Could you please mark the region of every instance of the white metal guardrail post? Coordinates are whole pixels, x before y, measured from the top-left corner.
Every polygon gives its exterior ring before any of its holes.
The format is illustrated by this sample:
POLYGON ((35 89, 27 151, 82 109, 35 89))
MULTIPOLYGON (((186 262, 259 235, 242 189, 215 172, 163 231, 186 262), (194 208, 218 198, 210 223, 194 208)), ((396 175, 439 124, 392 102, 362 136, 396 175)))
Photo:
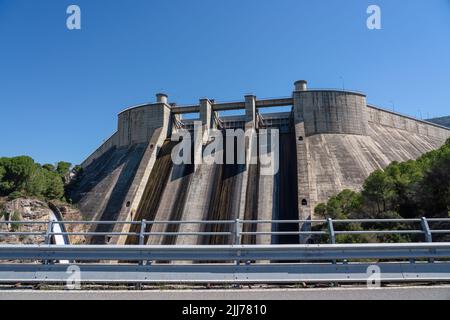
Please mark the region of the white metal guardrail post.
MULTIPOLYGON (((235 237, 234 242, 235 245, 240 245, 241 243, 241 223, 240 219, 235 219, 234 228, 235 229, 234 232, 235 237)), ((239 265, 240 264, 240 260, 236 260, 235 263, 237 265, 239 265)))
MULTIPOLYGON (((46 231, 45 235, 44 242, 46 245, 50 245, 51 243, 51 238, 53 230, 53 220, 49 220, 46 231)), ((43 264, 49 264, 49 260, 45 260, 44 259, 43 264)))
POLYGON ((331 244, 335 244, 336 242, 336 237, 333 224, 332 218, 328 218, 327 221, 327 225, 329 236, 329 243, 331 244))
POLYGON ((48 245, 51 244, 51 237, 53 230, 53 222, 54 221, 50 220, 47 225, 47 229, 46 230, 44 242, 48 245))
MULTIPOLYGON (((139 245, 144 245, 145 241, 145 236, 146 224, 147 224, 145 219, 141 220, 139 235, 138 234, 139 239, 139 245)), ((142 290, 142 284, 141 282, 137 282, 135 286, 136 290, 142 290)), ((144 258, 143 260, 140 260, 139 265, 144 265, 147 263, 144 258)))
MULTIPOLYGON (((421 220, 421 226, 425 236, 425 241, 430 243, 433 242, 432 234, 429 225, 428 221, 426 217, 422 217, 421 220)), ((429 259, 429 262, 432 263, 434 262, 434 259, 429 259)))
POLYGON ((144 232, 145 234, 146 224, 147 224, 145 219, 141 221, 139 236, 139 245, 144 245, 145 237, 144 232))
POLYGON ((433 242, 432 237, 431 229, 430 229, 427 218, 426 217, 422 217, 421 219, 421 223, 422 229, 424 233, 425 237, 425 241, 428 242, 433 242))
POLYGON ((235 224, 234 222, 235 230, 235 242, 234 240, 235 245, 240 245, 241 243, 241 223, 240 219, 235 219, 235 224))
MULTIPOLYGON (((145 232, 147 223, 145 219, 144 218, 141 222, 139 236, 139 245, 144 245, 145 239, 145 232)), ((141 260, 140 263, 140 265, 145 265, 146 263, 146 261, 145 260, 141 260)))
MULTIPOLYGON (((332 244, 336 244, 336 237, 334 229, 333 221, 332 218, 328 218, 327 221, 327 225, 329 236, 329 243, 332 244)), ((336 260, 332 260, 333 264, 336 264, 337 262, 336 260)))

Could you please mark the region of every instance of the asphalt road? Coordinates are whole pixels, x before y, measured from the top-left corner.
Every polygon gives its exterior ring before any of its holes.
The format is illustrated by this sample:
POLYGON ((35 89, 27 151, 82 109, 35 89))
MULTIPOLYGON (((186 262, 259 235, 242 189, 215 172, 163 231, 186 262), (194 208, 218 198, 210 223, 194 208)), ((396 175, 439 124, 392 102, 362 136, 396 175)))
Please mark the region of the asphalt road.
POLYGON ((20 290, 0 290, 0 300, 336 300, 369 300, 373 299, 380 300, 450 300, 450 286, 438 286, 426 287, 423 286, 419 287, 403 287, 370 289, 364 288, 350 288, 302 289, 256 289, 224 290, 166 290, 160 291, 156 290, 146 291, 44 291, 20 290))

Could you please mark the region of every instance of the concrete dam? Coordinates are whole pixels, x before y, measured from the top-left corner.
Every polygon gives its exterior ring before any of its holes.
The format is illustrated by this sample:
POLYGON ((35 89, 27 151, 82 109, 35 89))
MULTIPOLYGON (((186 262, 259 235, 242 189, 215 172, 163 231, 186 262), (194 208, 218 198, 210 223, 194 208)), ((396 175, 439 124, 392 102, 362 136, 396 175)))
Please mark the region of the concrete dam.
MULTIPOLYGON (((219 220, 286 220, 313 219, 314 206, 345 189, 360 190, 364 181, 374 170, 383 168, 393 161, 403 161, 417 158, 423 154, 439 147, 450 137, 450 129, 436 124, 382 109, 367 103, 365 94, 353 91, 308 89, 306 81, 301 80, 294 83, 294 90, 289 97, 273 99, 259 99, 252 95, 245 96, 244 101, 222 102, 202 98, 197 104, 182 106, 170 102, 166 94, 157 94, 156 102, 131 107, 118 114, 118 130, 82 163, 83 170, 71 195, 87 220, 106 221, 212 221, 207 225, 191 224, 149 224, 147 232, 226 232, 231 227, 213 222, 219 220), (257 133, 254 139, 245 139, 245 158, 243 163, 174 163, 171 156, 179 142, 174 137, 188 131, 195 137, 190 143, 191 159, 202 153, 216 138, 210 133, 214 130, 226 133, 226 129, 240 129, 257 133), (278 167, 271 175, 260 162, 251 163, 250 158, 277 157, 278 167), (279 132, 275 150, 269 139, 262 139, 262 132, 275 132, 279 132), (194 130, 197 123, 202 130, 194 130)), ((229 244, 231 239, 219 235, 194 236, 156 235, 145 239, 146 244, 229 244)), ((298 236, 243 236, 243 244, 298 243, 298 236)), ((97 236, 91 239, 92 243, 137 244, 137 236, 107 237, 97 236)), ((94 230, 100 232, 134 232, 140 225, 126 226, 118 224, 114 226, 100 225, 94 230)), ((244 231, 271 231, 271 224, 245 225, 244 231)), ((286 224, 278 231, 298 231, 298 224, 286 224)))

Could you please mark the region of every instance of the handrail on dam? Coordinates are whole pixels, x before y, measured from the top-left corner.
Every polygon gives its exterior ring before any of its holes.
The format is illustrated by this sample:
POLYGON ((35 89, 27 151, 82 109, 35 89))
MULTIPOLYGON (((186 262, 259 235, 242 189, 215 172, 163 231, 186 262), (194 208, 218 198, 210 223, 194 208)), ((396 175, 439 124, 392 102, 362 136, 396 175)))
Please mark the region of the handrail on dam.
POLYGON ((340 235, 410 235, 423 236, 423 242, 433 242, 433 235, 450 235, 450 218, 427 218, 423 217, 419 219, 351 219, 345 220, 339 219, 313 220, 213 220, 157 221, 35 221, 0 221, 0 226, 17 226, 9 231, 0 231, 0 237, 23 236, 42 236, 47 244, 51 243, 52 237, 59 236, 84 236, 88 237, 99 236, 136 236, 142 245, 144 238, 160 236, 175 236, 179 237, 198 236, 230 236, 230 242, 238 245, 242 243, 243 236, 252 236, 256 237, 265 236, 295 235, 300 236, 326 236, 329 244, 336 244, 336 237, 340 235), (152 225, 196 225, 200 227, 210 225, 225 225, 229 227, 229 231, 206 231, 200 228, 201 231, 151 231, 152 225), (67 230, 69 225, 110 225, 113 231, 89 231, 67 232, 55 231, 55 225, 63 226, 62 230, 67 230), (128 231, 129 232, 113 230, 115 226, 141 226, 136 232, 128 231), (243 227, 247 225, 256 226, 271 224, 271 230, 258 231, 243 227), (287 224, 298 226, 298 230, 286 231, 280 231, 278 226, 287 224), (41 231, 21 231, 20 226, 41 226, 41 231), (346 227, 361 223, 360 229, 349 229, 346 227), (386 225, 396 224, 395 228, 386 228, 386 225))

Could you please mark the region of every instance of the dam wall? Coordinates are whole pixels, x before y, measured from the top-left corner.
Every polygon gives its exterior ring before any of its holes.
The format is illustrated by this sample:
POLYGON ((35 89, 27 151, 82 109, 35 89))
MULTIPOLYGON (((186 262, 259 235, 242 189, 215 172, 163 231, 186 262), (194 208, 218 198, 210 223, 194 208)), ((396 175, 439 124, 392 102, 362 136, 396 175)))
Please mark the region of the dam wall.
MULTIPOLYGON (((150 221, 171 220, 196 221, 241 219, 248 220, 269 220, 313 219, 315 206, 345 189, 360 190, 365 180, 374 170, 384 168, 392 162, 414 159, 441 146, 450 136, 448 128, 369 105, 365 94, 353 91, 308 89, 305 81, 297 81, 291 97, 261 100, 250 94, 240 101, 222 102, 204 98, 196 104, 185 106, 169 104, 167 95, 158 94, 156 102, 129 108, 118 114, 118 130, 83 162, 83 172, 74 188, 73 197, 86 217, 93 220, 150 221), (203 130, 192 143, 192 153, 197 159, 215 138, 208 129, 216 129, 224 133, 228 129, 253 130, 256 138, 245 139, 245 164, 209 164, 201 162, 192 164, 174 165, 169 157, 176 143, 170 138, 180 130, 194 130, 194 121, 198 121, 203 130), (261 134, 266 129, 279 131, 279 146, 261 149, 261 134), (268 175, 260 163, 250 163, 253 157, 259 160, 266 156, 276 158, 280 167, 268 175), (222 116, 222 112, 236 112, 242 115, 222 116), (186 114, 197 116, 196 120, 184 118, 186 114), (281 107, 286 111, 266 112, 281 107)), ((231 237, 153 236, 146 239, 147 244, 193 244, 202 243, 221 244, 237 241, 231 237)), ((150 225, 147 232, 176 231, 186 232, 211 231, 232 231, 216 224, 202 225, 185 223, 181 225, 150 225)), ((294 243, 295 237, 278 237, 245 235, 241 243, 294 243)), ((244 231, 299 230, 298 226, 261 224, 244 226, 244 231)), ((112 242, 122 244, 136 243, 136 237, 94 239, 96 243, 112 242)), ((114 231, 137 231, 138 227, 128 228, 116 225, 114 231)))
POLYGON ((103 220, 107 217, 115 217, 118 210, 114 203, 119 199, 124 199, 125 195, 129 190, 131 182, 139 164, 147 144, 143 143, 119 148, 115 147, 111 148, 94 161, 84 168, 82 175, 70 196, 74 202, 78 204, 83 215, 86 219, 103 220))
POLYGON ((305 135, 310 136, 317 134, 348 134, 367 135, 367 113, 365 107, 367 105, 365 95, 357 93, 337 91, 330 91, 313 90, 309 91, 300 91, 294 93, 296 102, 294 105, 294 111, 297 121, 304 121, 305 135))
POLYGON ((99 147, 86 159, 82 162, 81 167, 83 168, 87 168, 92 162, 101 157, 101 156, 112 148, 118 146, 118 132, 116 132, 109 138, 99 147))
POLYGON ((309 183, 305 187, 303 195, 309 202, 311 211, 320 202, 324 202, 330 197, 345 189, 357 191, 361 190, 364 181, 373 171, 384 168, 393 161, 404 161, 418 158, 423 154, 441 146, 444 140, 437 140, 431 137, 416 134, 412 134, 407 131, 372 123, 369 127, 369 136, 351 135, 330 135, 324 134, 312 136, 305 140, 305 149, 307 150, 309 183))
POLYGON ((361 189, 365 179, 375 170, 384 168, 393 161, 404 161, 418 158, 423 154, 441 146, 450 136, 448 128, 386 110, 367 104, 365 95, 358 92, 331 90, 299 90, 293 93, 293 107, 297 140, 298 196, 300 217, 306 219, 313 217, 314 208, 319 202, 323 202, 345 189, 357 191, 361 189))
POLYGON ((440 140, 448 138, 448 129, 444 126, 434 123, 413 118, 412 117, 386 110, 380 108, 372 105, 368 105, 367 108, 368 119, 369 123, 373 123, 402 130, 405 130, 411 133, 440 140))
MULTIPOLYGON (((157 102, 153 104, 148 104, 128 109, 120 113, 118 117, 118 130, 85 160, 81 165, 83 169, 81 175, 77 178, 77 182, 70 194, 73 201, 78 204, 81 212, 85 218, 100 221, 133 220, 158 153, 167 137, 171 126, 169 105, 159 97, 157 102)), ((112 241, 117 242, 118 238, 112 237, 93 238, 93 243, 100 243, 112 241)), ((113 231, 113 226, 99 225, 93 229, 100 232, 108 232, 113 231)), ((122 226, 116 226, 114 231, 122 231, 122 226)))

